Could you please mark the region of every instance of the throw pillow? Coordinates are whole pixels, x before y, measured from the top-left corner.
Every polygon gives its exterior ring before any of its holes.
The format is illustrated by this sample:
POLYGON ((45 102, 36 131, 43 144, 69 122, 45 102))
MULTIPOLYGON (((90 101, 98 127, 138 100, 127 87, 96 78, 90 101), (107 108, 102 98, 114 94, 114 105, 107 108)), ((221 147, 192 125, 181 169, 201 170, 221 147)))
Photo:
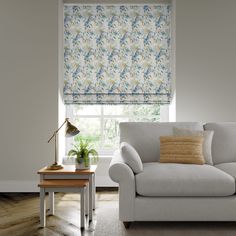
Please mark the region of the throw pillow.
POLYGON ((212 142, 214 131, 197 131, 186 129, 179 128, 175 127, 173 127, 173 135, 176 136, 201 136, 204 138, 203 145, 203 154, 206 164, 213 165, 212 154, 212 142))
POLYGON ((136 175, 137 174, 143 171, 143 165, 140 157, 136 150, 129 144, 125 142, 122 142, 120 146, 121 155, 125 163, 130 166, 130 167, 136 175))
POLYGON ((203 137, 197 136, 181 136, 177 137, 173 136, 161 136, 160 139, 160 162, 163 163, 171 163, 192 164, 197 164, 201 165, 205 163, 205 161, 202 152, 203 137))

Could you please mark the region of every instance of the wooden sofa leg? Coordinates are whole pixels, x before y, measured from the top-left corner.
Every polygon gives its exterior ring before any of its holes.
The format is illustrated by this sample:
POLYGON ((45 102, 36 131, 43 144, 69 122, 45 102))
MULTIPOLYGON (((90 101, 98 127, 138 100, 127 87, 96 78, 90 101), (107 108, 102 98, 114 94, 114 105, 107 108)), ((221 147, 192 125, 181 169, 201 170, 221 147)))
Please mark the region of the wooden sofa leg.
POLYGON ((132 224, 130 223, 132 222, 123 222, 124 225, 127 230, 130 226, 132 224))

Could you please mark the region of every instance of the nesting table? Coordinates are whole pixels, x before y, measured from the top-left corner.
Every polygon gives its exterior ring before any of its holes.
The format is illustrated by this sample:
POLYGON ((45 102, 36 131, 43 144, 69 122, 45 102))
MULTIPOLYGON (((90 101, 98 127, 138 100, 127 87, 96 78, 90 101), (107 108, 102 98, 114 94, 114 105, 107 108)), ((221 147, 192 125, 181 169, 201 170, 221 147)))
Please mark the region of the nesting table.
POLYGON ((76 192, 80 193, 81 197, 81 228, 85 227, 84 226, 84 209, 89 217, 89 221, 92 221, 92 214, 95 207, 95 171, 98 165, 91 165, 90 169, 84 170, 75 170, 75 165, 66 165, 63 169, 57 170, 49 170, 45 167, 39 170, 38 173, 40 176, 40 182, 38 186, 40 187, 40 221, 41 227, 45 227, 46 223, 46 217, 45 210, 46 212, 45 203, 45 193, 49 191, 49 214, 54 215, 54 192, 76 192))

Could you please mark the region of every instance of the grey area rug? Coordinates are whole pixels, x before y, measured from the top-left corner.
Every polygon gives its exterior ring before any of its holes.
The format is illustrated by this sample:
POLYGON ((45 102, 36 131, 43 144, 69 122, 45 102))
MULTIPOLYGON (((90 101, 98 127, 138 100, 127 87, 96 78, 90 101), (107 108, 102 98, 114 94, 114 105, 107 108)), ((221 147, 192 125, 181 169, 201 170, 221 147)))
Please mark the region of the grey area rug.
POLYGON ((96 225, 94 233, 95 236, 156 236, 154 235, 161 236, 219 236, 236 236, 236 223, 232 222, 136 222, 132 223, 129 229, 125 229, 125 228, 118 218, 118 202, 116 206, 115 206, 114 202, 112 206, 104 206, 96 210, 96 225))
POLYGON ((119 221, 118 216, 118 206, 114 207, 114 204, 113 207, 106 206, 96 209, 96 215, 97 220, 94 235, 97 236, 115 236, 126 235, 125 232, 124 228, 121 222, 119 221))

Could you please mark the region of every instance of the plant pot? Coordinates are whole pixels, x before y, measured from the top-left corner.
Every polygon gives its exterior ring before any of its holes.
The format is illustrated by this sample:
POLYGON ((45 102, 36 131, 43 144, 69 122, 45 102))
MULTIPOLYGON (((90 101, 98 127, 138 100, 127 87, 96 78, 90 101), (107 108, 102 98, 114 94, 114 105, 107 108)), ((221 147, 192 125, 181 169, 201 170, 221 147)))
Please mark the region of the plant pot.
POLYGON ((90 169, 90 163, 87 165, 86 166, 84 162, 78 163, 76 160, 76 170, 90 169))

